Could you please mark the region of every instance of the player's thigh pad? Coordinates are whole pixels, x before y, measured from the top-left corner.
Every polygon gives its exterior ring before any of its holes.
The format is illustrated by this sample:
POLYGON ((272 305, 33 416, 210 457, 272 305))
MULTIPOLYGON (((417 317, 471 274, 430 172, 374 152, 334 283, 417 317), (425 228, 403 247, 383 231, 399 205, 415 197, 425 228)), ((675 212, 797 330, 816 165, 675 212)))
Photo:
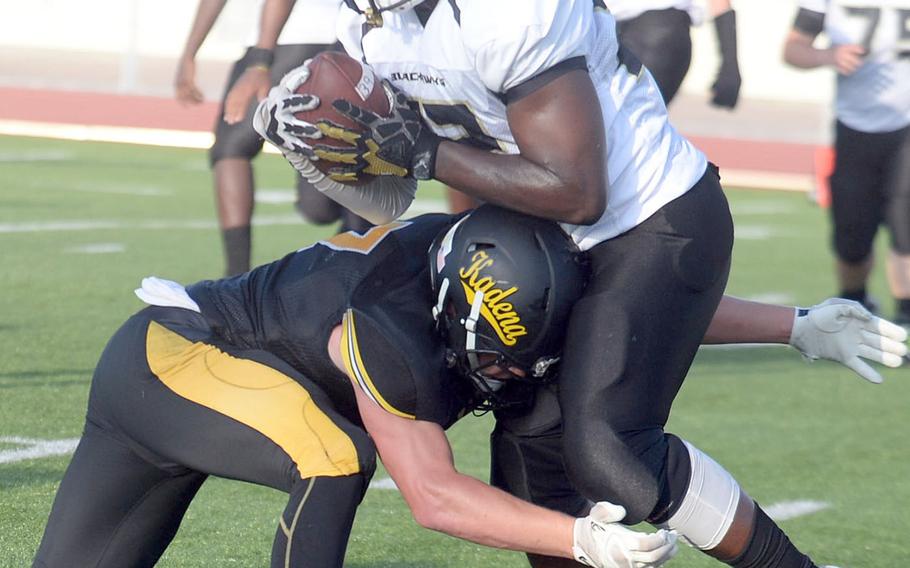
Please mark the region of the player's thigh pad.
POLYGON ((272 486, 286 491, 300 479, 318 476, 371 475, 375 465, 375 448, 366 432, 339 414, 322 390, 272 354, 255 350, 238 350, 217 342, 198 313, 172 308, 148 308, 130 320, 111 342, 135 347, 116 364, 99 363, 98 391, 93 393, 133 443, 162 464, 174 463, 200 472, 272 486), (123 371, 131 365, 133 369, 124 376, 123 371))
POLYGON ((555 392, 549 387, 542 387, 538 392, 533 407, 521 413, 498 412, 496 427, 491 435, 491 484, 534 504, 573 515, 586 514, 591 503, 578 493, 569 481, 562 456, 562 433, 560 412, 555 392))

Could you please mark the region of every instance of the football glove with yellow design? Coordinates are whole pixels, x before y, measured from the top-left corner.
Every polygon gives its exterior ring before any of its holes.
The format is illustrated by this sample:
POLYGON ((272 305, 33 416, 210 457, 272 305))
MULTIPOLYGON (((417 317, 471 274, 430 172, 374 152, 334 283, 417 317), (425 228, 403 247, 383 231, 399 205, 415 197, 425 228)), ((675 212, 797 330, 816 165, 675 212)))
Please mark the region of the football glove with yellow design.
POLYGON ((441 139, 430 130, 409 98, 385 79, 381 83, 389 100, 390 113, 387 118, 342 99, 333 101, 334 109, 365 128, 363 133, 355 132, 328 121, 321 121, 317 124, 323 136, 349 144, 351 148, 339 148, 322 144, 313 146, 314 153, 320 159, 340 164, 328 170, 328 176, 334 180, 349 183, 358 180, 362 174, 378 175, 411 176, 417 179, 433 179, 436 155, 441 139))

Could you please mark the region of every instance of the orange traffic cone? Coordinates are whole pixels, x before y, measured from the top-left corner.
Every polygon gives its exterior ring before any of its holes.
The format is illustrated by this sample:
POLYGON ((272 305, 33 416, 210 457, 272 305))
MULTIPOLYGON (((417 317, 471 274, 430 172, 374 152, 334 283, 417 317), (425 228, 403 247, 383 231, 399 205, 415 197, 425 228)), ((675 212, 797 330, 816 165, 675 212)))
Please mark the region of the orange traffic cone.
POLYGON ((815 176, 813 192, 810 197, 822 208, 829 208, 831 204, 830 177, 833 174, 835 166, 835 153, 834 148, 827 146, 820 146, 815 149, 814 156, 814 172, 815 176))

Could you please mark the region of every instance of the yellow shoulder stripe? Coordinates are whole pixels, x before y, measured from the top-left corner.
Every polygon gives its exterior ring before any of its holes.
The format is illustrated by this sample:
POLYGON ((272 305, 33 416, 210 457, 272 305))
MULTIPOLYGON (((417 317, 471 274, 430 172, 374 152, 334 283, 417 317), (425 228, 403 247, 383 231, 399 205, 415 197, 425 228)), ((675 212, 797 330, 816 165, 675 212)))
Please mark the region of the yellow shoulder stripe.
POLYGON ((345 314, 342 325, 341 348, 344 363, 349 376, 355 379, 367 396, 388 412, 400 417, 411 419, 416 419, 415 415, 397 409, 385 399, 376 387, 365 367, 360 352, 356 334, 353 311, 349 309, 345 314))

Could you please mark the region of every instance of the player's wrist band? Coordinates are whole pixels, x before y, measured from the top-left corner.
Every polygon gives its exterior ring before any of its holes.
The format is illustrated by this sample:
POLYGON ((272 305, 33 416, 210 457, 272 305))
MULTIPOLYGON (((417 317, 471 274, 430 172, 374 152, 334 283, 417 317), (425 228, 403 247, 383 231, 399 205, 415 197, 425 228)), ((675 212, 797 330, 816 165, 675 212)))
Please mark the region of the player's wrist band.
POLYGON ((246 58, 247 67, 255 67, 270 68, 274 60, 274 51, 269 49, 253 47, 248 50, 245 60, 246 58))
POLYGON ((425 127, 419 136, 415 149, 414 157, 411 168, 411 175, 418 180, 430 180, 435 178, 435 165, 439 146, 442 142, 442 138, 432 133, 425 127))
POLYGON ((714 21, 717 39, 722 57, 724 61, 736 61, 737 57, 737 41, 736 18, 736 13, 732 8, 717 16, 714 21))

